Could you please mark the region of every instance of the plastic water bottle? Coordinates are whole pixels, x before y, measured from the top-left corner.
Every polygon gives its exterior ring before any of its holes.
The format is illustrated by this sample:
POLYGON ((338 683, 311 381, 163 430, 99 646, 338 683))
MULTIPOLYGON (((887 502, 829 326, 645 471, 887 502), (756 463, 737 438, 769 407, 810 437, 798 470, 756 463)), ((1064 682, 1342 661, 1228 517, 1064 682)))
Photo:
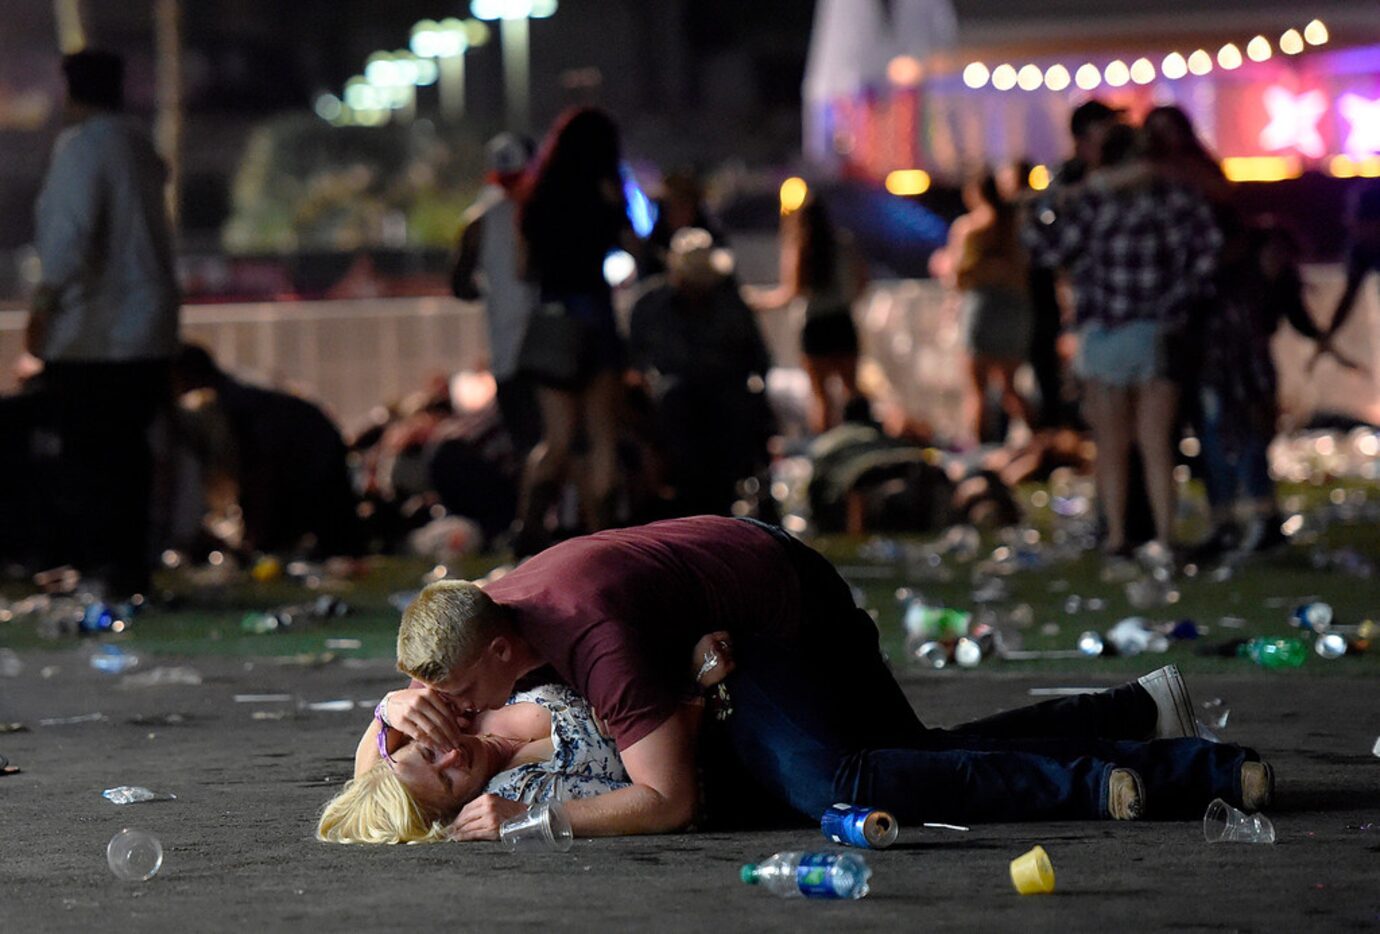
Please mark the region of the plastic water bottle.
POLYGON ((1240 653, 1248 657, 1259 666, 1271 669, 1286 668, 1295 668, 1301 666, 1307 658, 1308 650, 1304 643, 1297 639, 1272 639, 1257 637, 1250 640, 1240 648, 1240 653))
POLYGON ((744 865, 739 874, 744 884, 761 885, 777 896, 834 899, 860 899, 868 893, 871 871, 862 857, 854 854, 783 852, 774 855, 761 863, 744 865))

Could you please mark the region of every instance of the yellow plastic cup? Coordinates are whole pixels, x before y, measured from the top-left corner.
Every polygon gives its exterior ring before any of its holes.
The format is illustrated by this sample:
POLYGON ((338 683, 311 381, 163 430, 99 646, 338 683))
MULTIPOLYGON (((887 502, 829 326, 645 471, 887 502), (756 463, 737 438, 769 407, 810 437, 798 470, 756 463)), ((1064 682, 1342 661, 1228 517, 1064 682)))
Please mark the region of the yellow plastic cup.
POLYGON ((1017 891, 1021 895, 1044 894, 1053 893, 1055 886, 1055 877, 1051 861, 1043 847, 1038 845, 1010 862, 1011 877, 1017 891))

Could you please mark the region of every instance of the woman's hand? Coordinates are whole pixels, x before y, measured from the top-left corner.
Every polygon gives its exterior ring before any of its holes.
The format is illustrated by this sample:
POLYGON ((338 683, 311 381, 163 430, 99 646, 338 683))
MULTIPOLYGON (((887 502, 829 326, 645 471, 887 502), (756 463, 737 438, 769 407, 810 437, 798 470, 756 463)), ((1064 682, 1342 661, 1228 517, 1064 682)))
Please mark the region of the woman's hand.
POLYGON ((441 752, 459 747, 462 736, 471 729, 471 717, 468 712, 457 710, 449 696, 431 687, 405 689, 391 692, 384 697, 385 720, 390 727, 441 752))
POLYGON ((492 794, 484 794, 465 805, 447 828, 447 838, 456 841, 481 840, 499 840, 499 829, 504 822, 526 813, 528 809, 526 805, 492 794))
POLYGON ((692 653, 692 662, 694 666, 696 683, 702 688, 712 687, 725 679, 736 668, 732 653, 732 639, 727 631, 716 631, 705 635, 696 645, 692 653))

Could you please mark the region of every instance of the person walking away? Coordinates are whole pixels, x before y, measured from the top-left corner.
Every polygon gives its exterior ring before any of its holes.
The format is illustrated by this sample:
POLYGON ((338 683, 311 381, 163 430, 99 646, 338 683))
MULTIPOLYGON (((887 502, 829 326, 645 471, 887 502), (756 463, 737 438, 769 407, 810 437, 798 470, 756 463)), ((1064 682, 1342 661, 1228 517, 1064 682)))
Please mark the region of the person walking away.
POLYGON ((799 297, 805 299, 805 320, 800 339, 803 363, 810 382, 812 398, 811 427, 817 435, 843 422, 844 414, 862 398, 857 383, 859 340, 851 309, 866 287, 866 272, 847 232, 836 228, 824 204, 811 194, 800 208, 784 216, 781 222, 781 285, 750 299, 758 311, 778 310, 799 297), (830 391, 835 380, 842 386, 844 404, 835 406, 830 391))
POLYGON ((988 424, 985 401, 989 384, 996 383, 1006 415, 1033 429, 1035 422, 1034 409, 1015 387, 1015 373, 1029 354, 1034 316, 1029 302, 1027 262, 1019 240, 1018 215, 1015 206, 1000 194, 995 176, 986 170, 964 187, 964 198, 970 212, 957 219, 951 228, 945 284, 960 291, 962 302, 962 330, 969 357, 970 390, 966 403, 968 424, 975 443, 980 444, 992 435, 992 426, 988 424))
POLYGON ((604 111, 582 107, 566 113, 550 131, 520 198, 519 223, 526 274, 538 284, 541 305, 528 323, 519 355, 519 367, 536 383, 543 428, 542 440, 529 455, 524 475, 514 553, 523 557, 545 545, 547 514, 571 473, 577 437, 583 432, 586 448, 581 496, 586 525, 596 530, 614 525, 617 478, 617 446, 624 352, 603 267, 605 256, 616 247, 639 251, 627 217, 620 177, 621 149, 617 125, 604 111))
POLYGON ((520 276, 517 219, 517 198, 532 151, 531 143, 509 132, 496 135, 486 146, 486 159, 489 171, 484 189, 464 216, 458 252, 452 274, 452 291, 459 300, 484 302, 489 345, 489 368, 495 379, 498 408, 518 456, 525 457, 541 438, 541 420, 533 385, 518 369, 518 351, 536 295, 534 288, 520 276))
POLYGON ((61 530, 54 559, 75 565, 94 586, 120 596, 146 591, 151 564, 150 509, 153 458, 147 433, 169 395, 169 361, 177 349, 180 298, 175 276, 172 234, 164 193, 167 171, 144 128, 123 113, 123 60, 110 52, 87 50, 64 57, 67 127, 58 138, 36 207, 36 246, 42 269, 26 331, 26 347, 45 364, 40 386, 50 402, 62 451, 51 480, 53 526, 61 530))

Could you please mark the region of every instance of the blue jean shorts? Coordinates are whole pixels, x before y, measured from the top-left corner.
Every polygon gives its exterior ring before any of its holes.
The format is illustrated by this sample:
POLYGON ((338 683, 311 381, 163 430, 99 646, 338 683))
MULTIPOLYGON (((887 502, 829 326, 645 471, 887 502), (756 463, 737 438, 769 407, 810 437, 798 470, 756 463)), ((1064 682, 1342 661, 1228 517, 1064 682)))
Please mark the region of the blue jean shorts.
POLYGON ((1111 327, 1096 323, 1087 324, 1080 329, 1078 350, 1073 366, 1075 373, 1082 379, 1125 388, 1138 386, 1171 376, 1166 353, 1170 329, 1158 321, 1133 321, 1111 327))

